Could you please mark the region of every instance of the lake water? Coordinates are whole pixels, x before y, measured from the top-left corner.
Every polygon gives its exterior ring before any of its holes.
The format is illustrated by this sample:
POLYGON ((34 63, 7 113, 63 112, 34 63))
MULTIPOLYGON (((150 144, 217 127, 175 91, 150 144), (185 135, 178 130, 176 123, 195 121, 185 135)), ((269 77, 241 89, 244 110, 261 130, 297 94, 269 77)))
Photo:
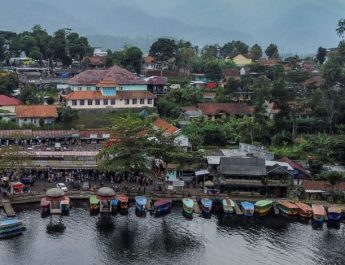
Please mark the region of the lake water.
POLYGON ((62 218, 67 229, 61 234, 48 234, 45 227, 49 222, 49 218, 41 219, 39 205, 21 206, 15 208, 19 218, 26 220, 28 229, 21 236, 6 240, 0 240, 0 265, 56 265, 67 264, 94 265, 139 264, 151 265, 170 264, 213 264, 217 265, 244 264, 318 264, 345 264, 345 233, 343 224, 339 229, 329 229, 326 225, 320 230, 313 229, 311 225, 274 216, 259 218, 232 217, 226 218, 220 215, 207 220, 195 214, 193 220, 186 220, 181 213, 181 207, 175 205, 171 214, 164 217, 156 218, 148 215, 144 218, 137 217, 134 212, 134 207, 131 207, 127 216, 118 215, 113 217, 114 225, 113 229, 102 229, 97 226, 99 216, 89 216, 86 201, 71 209, 70 216, 62 218))

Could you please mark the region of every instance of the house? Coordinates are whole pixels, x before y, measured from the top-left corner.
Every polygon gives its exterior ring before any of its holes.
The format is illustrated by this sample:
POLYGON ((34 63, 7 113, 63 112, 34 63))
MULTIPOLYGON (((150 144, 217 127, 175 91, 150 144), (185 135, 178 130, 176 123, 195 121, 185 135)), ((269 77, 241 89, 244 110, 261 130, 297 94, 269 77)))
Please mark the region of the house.
POLYGON ((191 73, 190 75, 191 81, 202 82, 205 84, 206 83, 209 81, 205 74, 201 73, 191 73))
POLYGON ((167 93, 168 92, 167 81, 168 81, 166 77, 158 76, 151 76, 144 79, 147 85, 147 90, 156 95, 162 95, 167 93))
POLYGON ((93 56, 102 57, 106 57, 108 53, 100 48, 95 48, 93 54, 93 56))
POLYGON ((155 95, 148 91, 116 91, 114 88, 114 94, 110 95, 109 91, 106 91, 102 88, 101 91, 80 91, 72 92, 66 96, 65 95, 66 106, 76 109, 82 110, 83 109, 99 109, 114 108, 118 109, 129 108, 142 108, 147 107, 151 108, 154 107, 154 103, 155 95))
POLYGON ((18 105, 20 106, 16 106, 16 119, 19 124, 19 126, 28 125, 36 125, 34 126, 48 125, 52 124, 58 116, 58 114, 57 109, 55 105, 18 105))
POLYGON ((143 57, 144 64, 143 65, 143 70, 154 70, 158 69, 156 64, 155 62, 155 58, 151 56, 148 55, 143 57))
POLYGON ((101 68, 105 68, 106 64, 106 57, 102 56, 91 56, 83 58, 82 64, 86 65, 87 68, 94 68, 92 69, 101 68))
POLYGON ((154 128, 157 129, 161 130, 163 131, 165 135, 174 137, 174 142, 175 146, 179 146, 180 147, 184 150, 186 151, 191 148, 191 145, 187 136, 181 134, 181 129, 179 129, 166 121, 164 119, 158 118, 154 121, 154 128))
POLYGON ((187 107, 182 107, 182 111, 179 117, 179 125, 182 127, 187 125, 194 119, 199 119, 203 117, 203 115, 201 111, 198 107, 194 106, 185 106, 187 107))
POLYGON ((324 81, 320 75, 313 75, 303 83, 305 89, 316 90, 320 88, 324 81))
POLYGON ((221 190, 236 191, 252 191, 259 192, 260 190, 265 191, 265 186, 263 181, 267 174, 265 164, 265 160, 260 158, 246 157, 220 157, 218 172, 220 174, 219 185, 221 190))
POLYGON ((252 59, 246 55, 240 54, 237 55, 232 57, 226 57, 225 60, 227 62, 231 61, 235 63, 238 66, 244 66, 249 65, 253 63, 252 59))
POLYGON ((12 119, 15 119, 15 112, 16 106, 18 106, 22 104, 23 103, 19 100, 15 98, 9 97, 5 95, 0 95, 0 119, 6 121, 8 121, 12 119))
POLYGON ((297 180, 304 179, 312 179, 312 177, 309 171, 308 171, 300 164, 286 157, 283 158, 279 160, 282 162, 285 162, 289 164, 293 169, 292 173, 293 173, 295 180, 296 178, 295 184, 299 184, 296 182, 300 182, 297 180))
POLYGON ((209 119, 214 120, 217 118, 225 118, 231 116, 235 116, 242 117, 252 115, 253 111, 253 108, 248 105, 244 103, 200 103, 199 102, 198 107, 203 115, 205 117, 209 119))
POLYGON ((103 80, 112 81, 116 84, 116 89, 119 91, 125 90, 128 91, 135 91, 139 90, 143 91, 147 91, 147 85, 145 81, 140 79, 136 74, 134 74, 127 70, 118 66, 114 66, 107 69, 97 69, 87 70, 80 73, 69 79, 68 81, 71 91, 95 91, 100 89, 96 86, 103 80))

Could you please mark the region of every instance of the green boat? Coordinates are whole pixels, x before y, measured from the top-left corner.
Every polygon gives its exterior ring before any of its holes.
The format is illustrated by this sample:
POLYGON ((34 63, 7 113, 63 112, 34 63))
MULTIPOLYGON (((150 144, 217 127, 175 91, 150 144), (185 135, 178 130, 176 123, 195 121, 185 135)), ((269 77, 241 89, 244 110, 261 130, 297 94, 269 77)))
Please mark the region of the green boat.
POLYGON ((229 199, 224 199, 222 200, 223 212, 225 214, 230 214, 234 213, 235 202, 233 200, 229 199))
POLYGON ((273 201, 269 200, 260 200, 255 203, 255 211, 258 215, 262 216, 267 215, 270 211, 272 207, 273 203, 273 201))
POLYGON ((185 198, 182 200, 183 204, 183 215, 188 218, 192 218, 193 216, 193 208, 194 204, 193 200, 188 198, 185 198))
POLYGON ((99 211, 99 200, 96 195, 92 195, 89 197, 90 207, 90 214, 97 214, 99 211))

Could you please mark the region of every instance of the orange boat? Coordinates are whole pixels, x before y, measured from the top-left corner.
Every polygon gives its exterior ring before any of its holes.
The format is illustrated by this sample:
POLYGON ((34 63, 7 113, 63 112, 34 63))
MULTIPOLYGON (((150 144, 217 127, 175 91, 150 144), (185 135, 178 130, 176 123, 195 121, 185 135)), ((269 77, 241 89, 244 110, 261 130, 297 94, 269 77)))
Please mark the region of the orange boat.
POLYGON ((283 216, 288 216, 286 217, 293 216, 294 216, 298 214, 298 209, 299 209, 297 205, 286 200, 281 200, 283 201, 278 201, 278 208, 280 212, 283 216))
POLYGON ((308 219, 312 217, 313 213, 313 212, 312 208, 308 205, 304 203, 300 202, 296 203, 295 203, 298 208, 299 208, 298 211, 299 216, 304 219, 308 219))
POLYGON ((120 212, 125 213, 129 212, 128 211, 128 196, 123 194, 121 194, 117 196, 117 198, 119 202, 120 212))
POLYGON ((312 206, 313 214, 313 218, 314 222, 316 222, 320 224, 323 224, 325 215, 325 210, 323 206, 319 204, 313 204, 312 206))

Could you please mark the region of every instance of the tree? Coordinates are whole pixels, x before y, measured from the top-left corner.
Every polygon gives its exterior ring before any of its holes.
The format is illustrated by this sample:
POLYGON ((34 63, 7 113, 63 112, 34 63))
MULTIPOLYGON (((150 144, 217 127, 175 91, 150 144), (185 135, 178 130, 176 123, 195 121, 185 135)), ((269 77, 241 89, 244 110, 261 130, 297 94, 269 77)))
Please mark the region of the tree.
POLYGON ((331 184, 332 188, 332 193, 333 201, 335 197, 334 194, 334 187, 343 180, 343 177, 341 173, 337 172, 330 172, 326 174, 327 181, 331 184))
POLYGON ((207 45, 202 48, 201 53, 201 58, 206 61, 215 60, 219 58, 219 56, 220 46, 217 44, 213 44, 215 45, 207 45))
POLYGON ((59 108, 58 111, 58 119, 56 119, 60 122, 66 123, 70 123, 70 124, 74 121, 78 119, 78 111, 69 107, 65 107, 67 108, 59 108))
POLYGON ((0 37, 0 62, 2 62, 5 58, 5 40, 1 35, 0 37))
POLYGON ((266 48, 265 53, 270 59, 273 58, 279 58, 278 47, 274 44, 272 43, 266 48))
POLYGON ((217 61, 210 61, 205 64, 204 71, 207 78, 208 78, 212 81, 216 81, 217 82, 221 79, 222 75, 222 71, 220 66, 217 61))
POLYGON ((195 49, 191 47, 181 47, 183 48, 179 48, 176 57, 176 64, 179 69, 183 69, 186 70, 187 74, 188 74, 192 66, 193 61, 195 60, 197 56, 196 53, 195 49))
POLYGON ((170 59, 174 58, 176 54, 177 48, 175 41, 171 39, 165 38, 159 38, 157 41, 152 44, 149 51, 149 55, 154 57, 156 60, 162 63, 167 63, 170 59))
POLYGON ((322 47, 319 47, 317 52, 317 56, 316 56, 319 63, 322 64, 324 63, 327 52, 327 49, 322 47))
POLYGON ((33 46, 30 50, 30 53, 29 51, 28 57, 33 59, 39 61, 42 59, 42 53, 41 53, 39 48, 36 45, 34 48, 33 46))
POLYGON ((141 72, 142 58, 143 54, 139 47, 134 47, 134 46, 125 49, 123 58, 121 62, 122 65, 126 68, 131 71, 133 71, 139 74, 141 72))
POLYGON ((98 164, 101 169, 108 172, 146 172, 150 170, 150 165, 147 158, 148 148, 152 142, 148 140, 153 134, 151 125, 147 119, 142 119, 138 116, 127 114, 123 115, 120 115, 115 118, 111 133, 114 138, 112 139, 110 144, 102 149, 98 155, 98 164))
POLYGON ((18 77, 17 75, 13 73, 10 73, 2 77, 0 75, 0 94, 3 94, 8 96, 12 96, 14 90, 18 88, 19 82, 18 77))
POLYGON ((261 47, 257 44, 255 44, 251 47, 250 52, 250 54, 253 60, 257 60, 261 58, 262 56, 262 51, 261 47))
POLYGON ((32 35, 32 34, 28 32, 23 32, 21 36, 19 41, 20 43, 20 49, 26 53, 24 54, 28 55, 30 52, 31 48, 36 46, 37 44, 35 39, 32 35))
POLYGON ((43 58, 46 58, 47 48, 48 50, 48 44, 50 40, 51 37, 49 35, 44 28, 43 30, 42 27, 39 25, 35 25, 32 29, 32 35, 36 41, 36 44, 39 49, 41 54, 42 54, 43 58))
POLYGON ((23 103, 28 104, 39 104, 43 103, 43 100, 37 96, 37 88, 32 84, 27 84, 21 92, 19 98, 23 103))
POLYGON ((46 101, 48 105, 51 105, 55 103, 55 101, 54 97, 50 96, 49 96, 46 101))
POLYGON ((344 38, 345 34, 345 19, 340 19, 338 22, 336 31, 339 37, 344 38))
POLYGON ((248 52, 249 46, 245 43, 241 41, 233 41, 224 44, 220 51, 222 57, 225 58, 229 56, 232 57, 238 54, 247 54, 248 52))

